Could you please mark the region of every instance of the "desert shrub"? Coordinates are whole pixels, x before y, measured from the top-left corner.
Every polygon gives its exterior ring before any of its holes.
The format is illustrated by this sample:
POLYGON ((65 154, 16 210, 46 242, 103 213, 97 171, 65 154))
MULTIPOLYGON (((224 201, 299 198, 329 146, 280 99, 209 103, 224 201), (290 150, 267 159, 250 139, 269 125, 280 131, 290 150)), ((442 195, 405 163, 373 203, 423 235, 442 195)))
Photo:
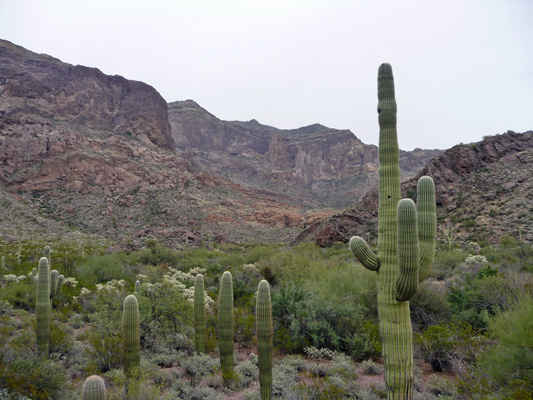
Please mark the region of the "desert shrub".
POLYGON ((465 260, 469 253, 461 249, 457 248, 450 249, 438 248, 435 254, 435 258, 432 270, 431 276, 438 280, 442 280, 449 276, 452 271, 456 268, 465 260))
POLYGON ((291 390, 295 383, 298 376, 298 371, 295 369, 282 363, 274 366, 272 373, 272 395, 276 397, 284 398, 291 390))
POLYGON ((79 268, 79 280, 83 282, 86 285, 91 286, 99 283, 103 283, 114 279, 116 280, 127 279, 127 275, 125 267, 129 262, 128 257, 122 253, 110 253, 112 254, 98 255, 90 255, 79 268))
POLYGON ((34 399, 66 399, 70 398, 67 394, 70 388, 65 370, 62 365, 51 360, 43 360, 37 356, 25 358, 18 358, 7 364, 0 364, 0 387, 7 389, 10 393, 25 396, 34 399))
POLYGON ((111 370, 120 368, 122 364, 121 362, 122 356, 122 340, 119 331, 115 331, 104 329, 97 329, 93 328, 88 335, 88 342, 91 347, 89 352, 91 363, 96 366, 97 370, 104 372, 111 370))
POLYGON ((436 375, 432 375, 428 380, 426 384, 426 392, 430 393, 441 398, 455 398, 457 391, 455 387, 451 381, 444 377, 436 375))
POLYGON ((486 343, 486 338, 480 335, 469 325, 461 325, 450 324, 446 325, 435 325, 431 326, 425 331, 415 335, 414 341, 417 345, 417 351, 424 360, 432 365, 434 371, 440 372, 453 370, 457 373, 461 372, 462 365, 468 365, 472 364, 483 350, 486 343))
POLYGON ((85 325, 84 320, 83 322, 83 317, 81 314, 75 313, 70 318, 68 323, 70 327, 74 329, 78 329, 85 325))
POLYGON ((71 330, 68 326, 61 324, 54 320, 52 320, 50 326, 50 353, 57 357, 66 358, 70 353, 72 349, 73 345, 73 341, 71 337, 71 330))
POLYGON ((192 388, 198 386, 202 379, 204 377, 214 372, 218 365, 218 361, 206 354, 200 354, 191 357, 182 361, 181 365, 189 375, 189 382, 192 388))
POLYGON ((430 280, 420 286, 419 290, 410 302, 411 318, 413 325, 416 329, 426 329, 431 325, 436 325, 451 319, 451 308, 448 302, 446 287, 438 282, 430 280))
POLYGON ((179 260, 178 254, 174 252, 160 243, 152 239, 146 240, 146 248, 141 250, 135 254, 135 261, 139 262, 143 264, 158 265, 165 265, 174 267, 178 264, 179 260))
POLYGON ((352 360, 347 356, 343 354, 335 354, 331 361, 330 367, 329 374, 333 376, 337 376, 345 380, 357 380, 357 374, 355 366, 352 360))
POLYGON ((364 307, 350 302, 342 303, 333 302, 315 296, 301 287, 293 286, 283 286, 272 294, 272 305, 274 325, 274 343, 279 348, 290 352, 293 351, 302 352, 305 347, 313 346, 319 348, 327 348, 333 350, 342 351, 348 348, 350 344, 345 341, 351 334, 356 333, 364 334, 364 307))
POLYGON ((372 360, 366 360, 361 363, 361 367, 363 374, 368 375, 380 375, 382 372, 383 368, 372 360))
POLYGON ((240 364, 235 367, 235 371, 237 375, 239 383, 242 387, 249 386, 251 382, 258 379, 259 375, 259 371, 257 366, 253 364, 250 360, 240 364))
POLYGON ((30 311, 35 308, 35 287, 29 282, 29 278, 20 282, 1 286, 0 295, 0 301, 3 300, 8 302, 15 308, 30 311))
POLYGON ((527 383, 529 389, 533 390, 533 334, 533 298, 524 295, 513 308, 505 312, 500 312, 489 322, 489 333, 496 341, 496 345, 489 347, 487 352, 479 358, 479 369, 498 385, 505 385, 512 380, 521 380, 527 383))
POLYGON ((184 400, 224 400, 225 396, 217 391, 210 387, 205 386, 199 387, 193 387, 187 384, 176 384, 174 389, 175 393, 171 398, 179 400, 183 399, 184 400))

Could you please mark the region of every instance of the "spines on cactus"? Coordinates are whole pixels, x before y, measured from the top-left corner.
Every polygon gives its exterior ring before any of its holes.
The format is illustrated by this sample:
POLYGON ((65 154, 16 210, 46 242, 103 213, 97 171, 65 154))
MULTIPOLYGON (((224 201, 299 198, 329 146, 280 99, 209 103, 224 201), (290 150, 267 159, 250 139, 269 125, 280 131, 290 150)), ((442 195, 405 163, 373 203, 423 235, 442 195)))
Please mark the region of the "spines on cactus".
POLYGON ((199 274, 195 277, 194 292, 194 317, 195 337, 196 349, 198 353, 206 353, 206 342, 207 338, 206 329, 206 308, 205 304, 204 281, 203 276, 199 274))
POLYGON ((50 277, 48 261, 45 257, 42 257, 39 262, 39 267, 37 279, 36 298, 36 332, 38 353, 43 357, 47 357, 49 352, 50 322, 51 305, 50 304, 50 277))
POLYGON ((222 276, 220 286, 218 302, 218 340, 222 373, 225 385, 228 385, 233 376, 233 371, 234 357, 233 352, 234 348, 233 333, 233 291, 232 276, 229 271, 225 271, 222 276))
POLYGON ((125 376, 131 376, 137 373, 140 367, 140 331, 139 312, 137 299, 134 295, 130 295, 125 298, 123 306, 122 331, 123 351, 123 365, 125 376))
POLYGON ((82 400, 106 400, 106 391, 105 384, 103 380, 100 376, 94 375, 87 378, 84 383, 82 389, 82 400))
POLYGON ((392 69, 389 64, 381 64, 378 73, 378 107, 380 131, 379 146, 379 174, 378 237, 377 256, 361 238, 356 236, 350 240, 350 248, 364 267, 378 272, 378 302, 379 324, 385 367, 385 377, 389 400, 411 399, 413 378, 412 332, 410 320, 409 301, 418 290, 418 283, 424 280, 429 275, 434 257, 436 226, 436 214, 435 191, 433 180, 429 177, 422 177, 418 182, 416 207, 412 200, 400 200, 400 179, 399 156, 396 127, 396 105, 392 69))
POLYGON ((273 340, 272 311, 270 289, 268 282, 262 279, 258 286, 256 310, 256 326, 258 353, 260 390, 262 400, 270 400, 272 393, 272 360, 273 340))

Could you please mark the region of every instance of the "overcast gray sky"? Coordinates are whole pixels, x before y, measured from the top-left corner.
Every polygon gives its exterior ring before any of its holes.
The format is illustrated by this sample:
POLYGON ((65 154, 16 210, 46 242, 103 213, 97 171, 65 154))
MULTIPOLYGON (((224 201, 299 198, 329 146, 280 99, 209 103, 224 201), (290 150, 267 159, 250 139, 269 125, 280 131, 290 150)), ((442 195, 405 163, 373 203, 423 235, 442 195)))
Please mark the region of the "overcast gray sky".
POLYGON ((155 87, 168 102, 192 99, 222 120, 257 120, 261 123, 287 129, 318 123, 335 128, 352 130, 363 142, 377 144, 378 139, 376 82, 378 65, 384 61, 392 64, 396 80, 399 144, 402 149, 423 148, 449 148, 456 144, 481 140, 483 136, 514 130, 519 132, 533 129, 533 0, 367 0, 191 0, 147 1, 125 0, 0 0, 0 37, 39 53, 49 54, 65 62, 100 68, 105 73, 143 81, 155 87))

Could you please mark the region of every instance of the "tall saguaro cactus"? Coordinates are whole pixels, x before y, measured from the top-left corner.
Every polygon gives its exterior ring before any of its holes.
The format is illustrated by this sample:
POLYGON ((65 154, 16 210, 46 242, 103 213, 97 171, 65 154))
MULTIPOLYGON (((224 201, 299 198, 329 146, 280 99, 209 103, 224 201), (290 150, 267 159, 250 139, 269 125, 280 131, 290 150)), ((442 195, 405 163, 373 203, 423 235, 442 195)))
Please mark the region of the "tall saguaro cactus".
POLYGON ((203 276, 199 274, 195 277, 194 292, 194 319, 195 335, 196 349, 198 353, 206 353, 206 341, 207 337, 206 330, 206 312, 204 288, 204 283, 203 276))
POLYGON ((262 400, 270 400, 272 391, 272 357, 273 341, 272 310, 269 283, 265 280, 261 280, 258 287, 256 310, 256 326, 258 351, 259 371, 260 391, 262 400))
POLYGON ((140 366, 140 331, 139 312, 137 298, 133 295, 128 295, 124 301, 123 307, 122 330, 123 352, 123 368, 126 376, 131 376, 132 374, 137 373, 140 366))
POLYGON ((379 144, 379 168, 378 245, 378 255, 374 254, 362 237, 353 237, 350 241, 350 247, 355 256, 363 266, 378 273, 378 300, 379 328, 382 341, 382 349, 385 365, 385 377, 389 400, 412 399, 413 372, 412 335, 410 316, 409 301, 417 292, 419 283, 429 275, 434 258, 436 229, 436 214, 435 191, 433 180, 429 177, 422 177, 418 183, 416 208, 413 201, 409 199, 400 200, 400 179, 399 156, 396 127, 396 105, 392 69, 389 64, 381 64, 378 73, 378 107, 380 131, 379 144))
POLYGON ((51 307, 49 294, 50 292, 50 275, 48 261, 45 256, 39 260, 39 266, 37 278, 36 299, 36 326, 37 346, 39 355, 43 357, 47 357, 49 352, 50 322, 51 307))
POLYGON ((229 271, 225 271, 222 276, 220 286, 218 302, 218 340, 222 373, 225 385, 228 385, 233 376, 234 353, 233 355, 234 346, 233 335, 234 337, 233 326, 233 291, 232 276, 229 271))
POLYGON ((87 378, 84 383, 82 389, 82 400, 106 400, 106 390, 104 381, 99 375, 94 375, 87 378))

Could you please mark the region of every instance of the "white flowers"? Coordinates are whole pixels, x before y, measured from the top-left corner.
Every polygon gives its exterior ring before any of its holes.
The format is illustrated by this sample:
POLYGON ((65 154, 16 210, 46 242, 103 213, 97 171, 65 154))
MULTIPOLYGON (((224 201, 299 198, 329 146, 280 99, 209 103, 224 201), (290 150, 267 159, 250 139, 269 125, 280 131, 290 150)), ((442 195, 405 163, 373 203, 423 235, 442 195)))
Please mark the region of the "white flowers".
POLYGON ((28 278, 24 275, 17 276, 13 274, 7 274, 2 277, 3 282, 7 284, 14 283, 18 283, 28 278))

